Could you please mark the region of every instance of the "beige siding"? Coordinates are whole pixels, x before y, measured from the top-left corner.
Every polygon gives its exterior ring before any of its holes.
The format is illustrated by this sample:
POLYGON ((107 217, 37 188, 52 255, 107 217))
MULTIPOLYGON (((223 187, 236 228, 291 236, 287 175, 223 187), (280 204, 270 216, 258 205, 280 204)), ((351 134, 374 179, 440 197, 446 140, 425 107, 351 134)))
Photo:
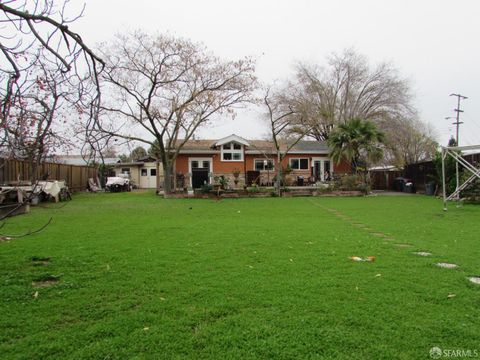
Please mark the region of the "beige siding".
MULTIPOLYGON (((130 177, 131 183, 139 188, 156 188, 156 176, 152 177, 151 176, 150 170, 158 168, 156 162, 148 162, 141 165, 135 165, 119 164, 115 165, 115 173, 118 177, 122 172, 122 168, 130 168, 130 177), (142 168, 147 170, 147 176, 142 177, 141 173, 142 168)), ((162 179, 163 177, 163 169, 160 163, 159 170, 159 174, 162 179)))

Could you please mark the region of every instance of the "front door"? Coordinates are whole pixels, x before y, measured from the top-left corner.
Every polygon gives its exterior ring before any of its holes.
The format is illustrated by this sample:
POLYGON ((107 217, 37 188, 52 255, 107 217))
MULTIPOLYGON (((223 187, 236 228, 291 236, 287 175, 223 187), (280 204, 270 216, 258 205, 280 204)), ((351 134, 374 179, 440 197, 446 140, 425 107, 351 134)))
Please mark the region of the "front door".
POLYGON ((332 164, 329 158, 313 158, 313 177, 314 176, 316 181, 329 181, 333 179, 331 179, 332 171, 332 164))
POLYGON ((195 189, 201 188, 204 185, 209 183, 210 160, 192 160, 191 163, 192 183, 192 187, 195 189))

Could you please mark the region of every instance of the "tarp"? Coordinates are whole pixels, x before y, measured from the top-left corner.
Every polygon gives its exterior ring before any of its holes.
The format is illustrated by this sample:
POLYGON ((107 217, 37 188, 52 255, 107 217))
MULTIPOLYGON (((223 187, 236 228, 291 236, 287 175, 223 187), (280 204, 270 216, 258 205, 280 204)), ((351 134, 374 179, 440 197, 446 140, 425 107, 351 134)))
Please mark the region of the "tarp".
POLYGON ((129 183, 129 179, 127 179, 120 177, 108 177, 107 180, 106 186, 119 185, 123 186, 124 185, 128 185, 129 183))
POLYGON ((47 194, 50 195, 55 198, 58 196, 61 191, 61 189, 66 187, 65 185, 65 181, 38 181, 37 184, 36 191, 34 192, 40 192, 42 191, 47 194))

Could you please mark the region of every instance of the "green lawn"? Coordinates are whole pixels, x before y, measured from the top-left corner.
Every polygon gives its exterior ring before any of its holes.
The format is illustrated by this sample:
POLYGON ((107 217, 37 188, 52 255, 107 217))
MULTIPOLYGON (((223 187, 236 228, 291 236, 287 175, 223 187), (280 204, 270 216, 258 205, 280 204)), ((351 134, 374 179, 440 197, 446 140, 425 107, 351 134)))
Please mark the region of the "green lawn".
POLYGON ((458 209, 451 205, 445 214, 440 200, 419 196, 352 198, 283 198, 212 200, 165 200, 150 193, 122 193, 118 194, 78 194, 65 208, 35 208, 31 214, 9 219, 0 232, 10 235, 40 226, 53 216, 52 224, 41 233, 0 244, 0 359, 297 359, 429 359, 429 348, 480 350, 480 286, 469 282, 466 277, 480 274, 479 206, 467 205, 458 209), (37 288, 32 282, 53 275, 61 280, 57 284, 37 288), (376 256, 376 262, 352 262, 350 256, 376 256), (452 270, 435 267, 435 262, 453 262, 461 267, 452 270), (413 256, 412 251, 430 251, 431 257, 413 256), (32 261, 32 257, 50 258, 50 262, 32 261), (413 245, 408 248, 395 245, 405 243, 413 245))

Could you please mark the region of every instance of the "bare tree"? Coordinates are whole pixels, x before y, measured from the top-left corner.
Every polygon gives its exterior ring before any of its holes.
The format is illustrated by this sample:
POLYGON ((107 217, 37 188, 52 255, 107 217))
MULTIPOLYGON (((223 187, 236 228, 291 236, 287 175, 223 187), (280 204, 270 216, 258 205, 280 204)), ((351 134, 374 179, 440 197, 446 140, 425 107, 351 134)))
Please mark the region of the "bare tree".
POLYGON ((392 164, 394 164, 399 168, 404 168, 406 165, 434 159, 437 151, 438 145, 433 130, 426 124, 415 118, 411 119, 399 118, 401 119, 391 119, 388 123, 384 123, 383 127, 386 134, 385 150, 384 152, 386 156, 385 160, 392 164))
POLYGON ((290 89, 285 95, 289 103, 294 103, 297 109, 304 114, 302 118, 303 124, 312 130, 307 134, 321 141, 327 140, 334 127, 351 119, 356 118, 373 121, 382 128, 382 123, 387 122, 392 118, 408 117, 414 114, 408 81, 400 77, 397 70, 390 64, 382 63, 374 67, 370 66, 366 58, 351 50, 346 50, 343 54, 333 54, 328 60, 328 64, 325 68, 309 64, 298 64, 296 78, 291 84, 290 89))
POLYGON ((153 36, 139 31, 126 35, 117 35, 112 44, 104 44, 101 51, 107 63, 102 77, 114 95, 103 108, 106 113, 96 125, 96 131, 130 141, 136 141, 148 144, 154 149, 162 164, 164 172, 164 189, 167 194, 172 191, 173 166, 179 152, 200 126, 205 124, 214 116, 222 114, 234 115, 234 107, 251 100, 250 94, 255 85, 254 66, 252 60, 223 61, 209 53, 202 45, 169 36, 157 35, 153 36))
POLYGON ((42 48, 41 54, 57 65, 57 71, 63 74, 67 74, 73 82, 72 76, 77 77, 76 82, 81 85, 87 77, 92 79, 95 86, 95 95, 89 102, 91 117, 95 117, 100 100, 100 90, 97 77, 103 65, 103 61, 87 46, 79 34, 71 30, 69 26, 83 15, 83 9, 78 13, 71 16, 68 14, 69 0, 58 1, 52 0, 32 0, 16 1, 1 0, 0 5, 0 112, 0 123, 3 124, 9 120, 9 112, 13 104, 13 97, 18 93, 16 89, 21 79, 37 61, 37 56, 30 56, 35 49, 42 48))
POLYGON ((281 196, 281 183, 284 173, 282 163, 289 151, 303 139, 310 130, 307 126, 298 127, 296 124, 303 124, 302 113, 296 109, 291 104, 287 104, 283 98, 279 95, 272 94, 271 88, 267 88, 263 100, 267 110, 267 116, 270 132, 277 158, 275 167, 276 173, 276 178, 275 185, 278 196, 281 196))
POLYGON ((9 111, 9 121, 3 124, 0 131, 4 140, 0 147, 3 154, 13 158, 28 160, 30 167, 30 179, 33 183, 38 177, 37 170, 41 162, 57 148, 65 148, 70 142, 67 133, 72 117, 72 98, 77 98, 78 92, 75 82, 71 82, 72 75, 68 76, 59 72, 55 65, 46 61, 41 50, 35 55, 30 55, 37 58, 35 63, 17 84, 11 98, 11 103, 9 111))

